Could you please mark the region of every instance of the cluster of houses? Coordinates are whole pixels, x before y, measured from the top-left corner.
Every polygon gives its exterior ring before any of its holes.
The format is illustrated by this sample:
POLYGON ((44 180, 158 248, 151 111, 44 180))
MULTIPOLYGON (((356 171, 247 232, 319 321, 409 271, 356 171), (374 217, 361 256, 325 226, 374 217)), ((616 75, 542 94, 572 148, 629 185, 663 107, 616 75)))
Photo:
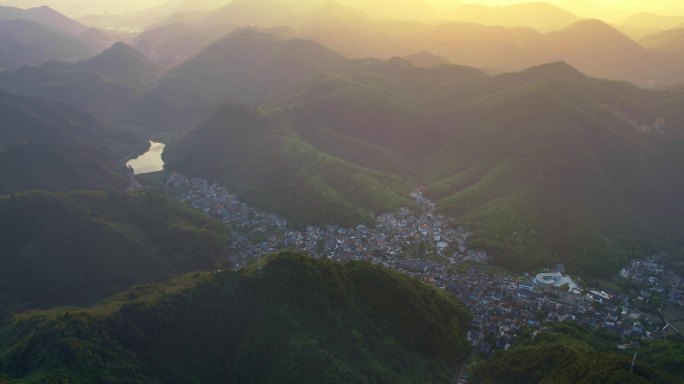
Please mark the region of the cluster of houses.
POLYGON ((467 250, 467 240, 470 235, 463 227, 454 229, 449 224, 451 220, 440 214, 435 214, 435 205, 420 192, 412 193, 418 212, 403 208, 395 213, 385 213, 377 216, 375 227, 360 225, 353 228, 348 228, 332 225, 324 227, 310 226, 304 231, 288 229, 287 220, 276 215, 261 212, 238 201, 237 197, 224 187, 200 178, 191 178, 174 172, 169 178, 166 185, 178 199, 233 226, 231 246, 236 251, 235 260, 238 267, 250 262, 254 258, 285 248, 297 249, 317 257, 343 261, 364 260, 411 271, 442 270, 451 262, 469 260, 484 262, 488 260, 487 252, 467 250), (424 249, 423 253, 412 259, 406 257, 409 249, 424 249), (430 262, 423 259, 426 254, 432 255, 440 262, 430 262))
POLYGON ((636 300, 643 301, 647 301, 656 295, 660 296, 662 302, 684 306, 684 279, 672 270, 667 270, 664 264, 667 254, 658 254, 643 260, 632 260, 629 265, 621 270, 618 277, 635 285, 639 288, 639 295, 636 300))
MULTIPOLYGON (((419 191, 412 193, 417 210, 401 209, 397 212, 377 215, 375 227, 360 225, 353 228, 311 226, 302 231, 289 229, 286 220, 276 215, 260 212, 242 203, 225 188, 202 179, 173 174, 166 184, 177 198, 234 226, 229 245, 235 250, 234 265, 241 267, 261 256, 285 248, 301 250, 315 257, 341 261, 362 260, 419 278, 453 294, 473 313, 474 319, 468 337, 474 347, 485 356, 515 344, 521 330, 543 331, 546 322, 572 321, 592 329, 608 329, 628 338, 659 338, 664 321, 658 315, 640 311, 639 300, 624 294, 613 294, 596 289, 581 289, 566 272, 561 264, 553 271, 545 271, 534 276, 492 275, 471 267, 467 273, 459 273, 450 266, 461 265, 465 260, 485 264, 490 260, 486 252, 468 249, 469 232, 464 227, 452 228, 450 219, 435 212, 435 205, 419 191)), ((620 273, 620 279, 629 279, 641 286, 643 297, 654 293, 667 294, 669 300, 682 303, 682 278, 665 270, 656 257, 641 261, 634 261, 620 273)))
POLYGON ((168 179, 166 185, 174 194, 177 199, 237 227, 244 228, 250 228, 255 231, 265 233, 273 231, 284 231, 288 224, 287 220, 276 215, 262 212, 250 207, 246 204, 238 201, 237 196, 224 187, 200 178, 190 178, 174 172, 168 179))
MULTIPOLYGON (((570 321, 591 329, 602 329, 611 331, 627 339, 651 339, 661 337, 663 322, 662 317, 646 312, 642 312, 627 295, 609 293, 593 289, 582 289, 578 286, 565 283, 561 285, 539 282, 539 274, 533 280, 526 276, 494 276, 471 269, 467 275, 450 275, 445 287, 473 312, 474 320, 467 337, 479 352, 489 356, 497 350, 506 349, 515 343, 524 328, 526 332, 543 331, 546 323, 570 321)), ((568 276, 558 272, 548 272, 540 275, 568 276)))

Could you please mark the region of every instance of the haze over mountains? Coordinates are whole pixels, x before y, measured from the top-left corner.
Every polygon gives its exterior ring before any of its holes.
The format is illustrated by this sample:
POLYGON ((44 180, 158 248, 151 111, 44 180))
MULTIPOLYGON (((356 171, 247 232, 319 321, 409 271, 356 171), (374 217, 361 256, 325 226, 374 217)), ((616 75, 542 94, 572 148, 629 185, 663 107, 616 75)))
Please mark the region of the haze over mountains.
POLYGON ((668 329, 661 320, 664 303, 680 301, 681 285, 674 284, 684 253, 684 17, 674 2, 654 1, 647 7, 601 1, 506 2, 419 0, 245 0, 55 1, 11 0, 0 5, 0 383, 336 382, 449 383, 468 375, 477 383, 607 382, 678 383, 684 378, 678 359, 683 349, 679 340, 651 340, 668 329), (522 273, 555 267, 614 295, 610 303, 591 304, 596 292, 570 298, 563 287, 524 292, 532 279, 522 273), (651 293, 639 285, 650 279, 614 280, 635 259, 661 253, 667 269, 651 293), (151 140, 164 143, 164 172, 137 176, 125 163, 147 149, 151 140), (294 246, 334 260, 338 248, 345 260, 366 259, 382 266, 356 261, 343 265, 282 249, 294 246), (492 265, 454 261, 458 252, 485 256, 492 265), (402 228, 416 224, 420 232, 377 233, 386 223, 402 228), (241 218, 230 226, 206 215, 211 212, 241 218), (376 246, 349 246, 344 239, 371 238, 376 246), (450 234, 429 231, 435 221, 453 228, 450 234), (385 270, 390 259, 412 278, 385 270), (644 354, 629 370, 633 347, 644 354), (181 174, 189 177, 187 184, 169 186, 181 174), (302 240, 319 230, 332 237, 302 240), (556 324, 561 319, 582 319, 578 324, 556 324), (207 182, 227 186, 225 195, 207 182), (478 309, 471 314, 458 300, 478 309), (194 202, 195 210, 175 199, 194 202))
MULTIPOLYGON (((608 21, 614 25, 584 19, 593 15, 579 15, 547 3, 522 3, 494 7, 472 4, 452 4, 453 12, 437 11, 435 5, 411 1, 391 7, 381 2, 325 1, 317 0, 290 3, 285 0, 272 0, 190 3, 173 0, 146 10, 139 16, 119 16, 122 20, 115 22, 111 20, 91 21, 102 26, 114 24, 148 30, 140 36, 128 36, 132 44, 149 58, 167 67, 173 66, 196 55, 200 50, 231 31, 245 26, 272 27, 288 26, 292 35, 317 41, 351 58, 375 57, 388 58, 426 51, 455 63, 502 71, 520 70, 530 66, 561 60, 565 61, 589 75, 629 81, 645 86, 656 86, 676 83, 683 70, 676 55, 671 55, 671 51, 642 46, 627 36, 633 36, 637 39, 684 24, 677 22, 679 15, 667 16, 643 13, 608 21)), ((44 7, 23 11, 26 15, 35 14, 32 18, 50 19, 51 25, 59 24, 74 33, 82 24, 57 17, 55 12, 44 7)), ((36 65, 35 60, 25 62, 36 65)))
POLYGON ((283 0, 260 0, 256 1, 234 1, 221 8, 190 19, 152 28, 138 37, 133 46, 160 63, 174 65, 195 55, 212 41, 237 28, 248 26, 271 27, 289 26, 291 35, 320 42, 350 58, 378 57, 388 58, 426 51, 455 63, 505 71, 517 70, 553 61, 563 60, 591 75, 629 81, 648 86, 677 83, 683 70, 678 58, 660 51, 649 51, 606 22, 590 21, 557 7, 544 3, 529 3, 493 8, 477 5, 464 5, 438 21, 420 22, 392 18, 390 14, 373 11, 349 2, 319 1, 291 4, 283 0))
MULTIPOLYGON (((353 59, 287 28, 244 28, 223 37, 177 67, 164 71, 122 42, 92 58, 71 63, 52 62, 0 73, 0 85, 13 92, 71 104, 114 122, 114 126, 133 126, 178 141, 167 149, 171 168, 240 186, 236 189, 251 203, 286 216, 296 224, 365 222, 374 214, 407 204, 403 197, 414 183, 424 184, 440 206, 477 230, 483 246, 499 254, 502 262, 523 266, 562 260, 582 270, 608 273, 649 241, 624 241, 668 232, 655 223, 680 216, 668 207, 679 191, 679 157, 669 144, 680 141, 679 91, 651 91, 620 83, 590 78, 567 63, 547 64, 517 73, 492 76, 472 67, 446 64, 432 51, 424 50, 421 56, 436 61, 436 66, 414 64, 398 57, 353 59), (579 250, 570 246, 582 239, 592 239, 595 247, 610 251, 612 261, 586 265, 593 250, 579 250), (563 205, 568 212, 549 211, 557 201, 568 198, 573 202, 563 205), (508 223, 491 214, 503 212, 519 219, 508 223), (574 141, 577 146, 562 158, 557 151, 574 141), (629 194, 610 187, 632 185, 629 194), (652 219, 635 219, 644 210, 652 219), (611 157, 608 148, 617 148, 618 157, 611 157), (519 235, 519 228, 528 228, 530 235, 519 235), (637 208, 631 212, 620 201, 637 208), (517 138, 500 142, 506 135, 517 138)), ((652 64, 659 75, 676 76, 676 60, 670 63, 598 20, 583 20, 560 31, 544 33, 520 28, 520 36, 551 39, 573 48, 564 53, 570 62, 582 62, 596 74, 616 67, 611 76, 642 78, 652 64)), ((452 22, 435 27, 416 24, 436 34, 462 36, 471 30, 511 32, 504 28, 452 22)), ((351 10, 331 3, 317 12, 347 12, 351 10)), ((373 26, 376 21, 360 13, 354 13, 364 25, 373 26)), ((217 11, 224 14, 238 6, 251 8, 239 2, 217 11)))
MULTIPOLYGON (((280 38, 264 31, 244 30, 232 34, 169 73, 156 90, 149 92, 141 106, 164 104, 176 114, 143 123, 153 127, 163 126, 182 130, 198 116, 209 112, 207 101, 229 98, 257 106, 278 119, 280 128, 261 130, 230 107, 215 121, 234 122, 237 128, 226 122, 225 141, 210 133, 204 126, 219 127, 218 122, 203 123, 181 139, 178 149, 170 148, 171 164, 186 170, 191 169, 213 179, 242 180, 245 188, 261 170, 272 169, 235 149, 226 152, 230 157, 205 150, 206 160, 198 160, 200 148, 227 148, 244 135, 231 130, 241 127, 263 138, 280 132, 355 165, 404 177, 416 177, 441 204, 473 227, 485 231, 486 247, 499 250, 513 264, 546 260, 551 255, 584 270, 597 272, 619 262, 645 243, 640 240, 629 246, 637 233, 657 235, 657 221, 678 225, 663 218, 677 219, 681 214, 658 202, 673 201, 679 190, 680 160, 669 145, 682 139, 677 127, 682 118, 681 111, 670 104, 675 93, 642 90, 631 85, 589 78, 562 62, 511 74, 491 76, 472 68, 453 66, 418 68, 403 60, 349 60, 312 41, 280 38), (611 252, 613 260, 584 265, 593 251, 572 248, 569 244, 592 243, 611 252), (519 234, 527 225, 532 236, 519 234), (610 186, 632 186, 623 192, 610 186), (238 59, 230 56, 234 50, 243 53, 238 59), (254 168, 240 163, 246 157, 254 168), (238 167, 243 173, 234 174, 231 167, 238 167), (178 100, 183 108, 169 107, 178 100), (176 151, 180 151, 187 160, 180 160, 176 151), (623 203, 636 207, 631 213, 623 203), (644 212, 655 215, 646 221, 644 212), (332 143, 345 143, 344 149, 332 143), (516 220, 505 223, 506 216, 516 220)), ((289 211, 267 202, 265 206, 300 222, 306 222, 306 210, 289 211)), ((280 174, 294 181, 301 165, 289 170, 278 166, 280 174)), ((278 153, 276 141, 258 151, 278 153)), ((366 188, 379 197, 387 195, 376 188, 366 188)), ((261 201, 256 190, 244 195, 261 201)), ((239 148, 260 148, 255 141, 239 148)), ((337 178, 344 178, 346 171, 336 171, 337 178)), ((314 201, 324 201, 322 193, 314 201)))

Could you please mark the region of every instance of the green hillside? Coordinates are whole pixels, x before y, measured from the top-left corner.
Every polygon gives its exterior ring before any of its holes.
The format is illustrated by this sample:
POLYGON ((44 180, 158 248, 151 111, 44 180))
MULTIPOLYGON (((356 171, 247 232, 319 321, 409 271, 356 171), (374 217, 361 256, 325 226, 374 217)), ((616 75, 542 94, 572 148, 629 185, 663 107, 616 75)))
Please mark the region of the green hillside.
POLYGON ((681 161, 663 146, 664 141, 680 140, 676 131, 652 135, 641 132, 624 114, 655 123, 657 114, 619 99, 635 90, 616 84, 602 84, 602 91, 590 96, 590 88, 600 84, 588 79, 584 81, 543 81, 497 93, 463 107, 455 115, 463 121, 463 129, 457 131, 452 141, 430 160, 426 174, 431 183, 427 192, 438 200, 442 208, 459 216, 458 220, 477 231, 476 244, 494 251, 501 263, 518 268, 531 268, 559 260, 565 262, 578 272, 609 275, 630 257, 673 241, 681 212, 670 204, 684 187, 679 178, 681 161))
POLYGON ((213 274, 190 275, 160 285, 135 288, 95 307, 31 313, 15 316, 0 334, 0 372, 28 383, 51 382, 89 383, 205 383, 228 382, 253 383, 449 383, 456 368, 469 352, 464 333, 470 318, 465 309, 453 299, 423 283, 364 263, 338 264, 283 252, 266 261, 263 268, 213 274))
MULTIPOLYGON (((276 105, 268 106, 279 112, 296 113, 300 115, 306 113, 327 127, 343 135, 384 148, 398 154, 406 159, 411 158, 417 153, 425 153, 425 147, 434 146, 440 139, 431 133, 438 131, 434 117, 410 99, 403 100, 380 87, 366 84, 349 77, 335 76, 321 78, 305 83, 288 97, 280 99, 276 105)), ((297 125, 308 125, 306 121, 299 121, 297 125)))
POLYGON ((132 48, 122 43, 118 43, 96 56, 76 62, 48 62, 36 67, 25 66, 14 70, 0 73, 0 87, 17 94, 42 98, 56 102, 67 103, 89 113, 102 117, 117 118, 131 105, 135 104, 158 79, 160 71, 132 48))
POLYGON ((48 60, 72 60, 84 58, 95 53, 94 49, 75 37, 59 30, 31 20, 9 19, 11 20, 0 20, 0 68, 7 69, 14 69, 24 65, 39 65, 48 60))
POLYGON ((0 114, 3 118, 3 123, 0 127, 0 195, 24 191, 30 189, 62 190, 81 189, 106 190, 123 190, 127 185, 127 171, 119 161, 120 158, 138 149, 146 142, 132 131, 116 129, 96 118, 65 104, 47 102, 43 100, 10 94, 0 91, 0 114))
POLYGON ((327 224, 354 225, 371 222, 371 214, 391 211, 410 204, 407 198, 410 188, 401 178, 357 166, 327 154, 306 143, 295 134, 284 129, 256 110, 249 107, 238 105, 226 105, 175 144, 169 147, 167 156, 169 169, 176 170, 189 175, 196 175, 219 181, 236 191, 245 202, 271 212, 279 213, 290 219, 293 225, 301 227, 310 224, 327 224))
POLYGON ((339 54, 311 40, 283 39, 268 31, 262 31, 255 28, 246 28, 234 32, 212 44, 190 60, 167 72, 156 87, 149 92, 143 100, 128 111, 127 116, 130 120, 147 128, 158 130, 186 130, 194 125, 198 119, 226 100, 248 101, 263 100, 272 94, 296 85, 300 82, 329 71, 336 71, 346 64, 346 59, 339 54))
POLYGON ((23 141, 58 142, 74 141, 79 142, 94 142, 100 138, 104 139, 108 136, 113 136, 113 132, 107 132, 108 126, 94 117, 80 111, 74 107, 62 104, 49 102, 39 99, 11 94, 0 90, 0 112, 3 117, 3 124, 0 130, 0 140, 4 146, 23 141))
POLYGON ((98 55, 88 59, 73 63, 55 62, 48 62, 39 67, 46 71, 60 72, 67 71, 94 71, 99 73, 109 79, 120 82, 129 83, 139 87, 145 87, 154 84, 159 76, 160 70, 133 48, 123 43, 119 42, 98 55))
POLYGON ((62 191, 78 189, 120 191, 125 189, 128 185, 128 178, 123 168, 107 158, 97 149, 87 145, 33 142, 22 142, 0 150, 0 195, 35 189, 54 191, 62 191))
MULTIPOLYGON (((499 264, 525 271, 563 261, 574 273, 609 276, 628 259, 660 248, 679 247, 683 213, 677 201, 684 189, 681 145, 684 141, 681 90, 659 91, 642 89, 629 84, 590 78, 564 62, 550 63, 518 72, 491 76, 472 68, 454 65, 419 68, 400 58, 348 60, 313 42, 280 37, 265 31, 250 29, 235 32, 163 77, 159 86, 146 95, 136 114, 143 125, 190 133, 167 148, 170 168, 224 182, 250 204, 288 216, 296 225, 337 223, 346 225, 366 222, 369 212, 385 211, 407 203, 401 197, 410 189, 423 184, 440 209, 476 232, 472 246, 489 250, 499 264), (226 97, 242 100, 265 113, 262 130, 236 129, 238 119, 230 113, 206 115, 213 105, 221 104, 226 97), (234 51, 246 52, 240 57, 229 55, 234 51)), ((558 35, 608 29, 598 21, 579 24, 558 35)), ((612 30, 609 38, 640 52, 627 38, 612 30)))
POLYGON ((680 371, 673 370, 672 361, 677 359, 677 347, 681 352, 681 341, 650 342, 640 349, 639 358, 634 368, 634 372, 630 373, 633 351, 619 352, 616 347, 618 341, 607 334, 594 334, 577 326, 566 324, 556 324, 536 338, 497 355, 492 359, 475 366, 473 382, 477 384, 508 384, 541 383, 575 384, 586 383, 645 384, 667 383, 671 384, 684 382, 680 371), (666 345, 674 349, 654 356, 653 350, 663 351, 666 345), (678 377, 671 376, 677 371, 678 377))
POLYGON ((221 224, 157 193, 147 192, 125 194, 101 192, 82 192, 62 193, 30 192, 0 198, 0 302, 5 309, 11 304, 20 304, 24 306, 89 303, 139 282, 160 280, 177 274, 204 268, 211 268, 219 262, 226 262, 228 230, 221 224))
POLYGON ((200 90, 214 97, 224 97, 229 96, 239 100, 246 100, 266 96, 276 91, 282 90, 322 73, 341 69, 347 60, 341 55, 311 40, 295 39, 283 39, 271 33, 250 28, 237 31, 211 45, 192 59, 169 72, 165 77, 187 79, 200 90))

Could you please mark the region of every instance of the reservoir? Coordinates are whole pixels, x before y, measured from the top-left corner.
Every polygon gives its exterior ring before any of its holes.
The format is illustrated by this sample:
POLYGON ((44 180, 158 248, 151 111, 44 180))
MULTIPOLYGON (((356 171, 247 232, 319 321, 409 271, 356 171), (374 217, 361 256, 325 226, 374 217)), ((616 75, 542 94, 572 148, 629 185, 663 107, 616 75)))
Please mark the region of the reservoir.
POLYGON ((135 175, 141 174, 157 172, 164 170, 164 163, 162 156, 166 145, 158 142, 150 141, 150 147, 148 151, 138 157, 127 162, 125 166, 132 168, 135 175))

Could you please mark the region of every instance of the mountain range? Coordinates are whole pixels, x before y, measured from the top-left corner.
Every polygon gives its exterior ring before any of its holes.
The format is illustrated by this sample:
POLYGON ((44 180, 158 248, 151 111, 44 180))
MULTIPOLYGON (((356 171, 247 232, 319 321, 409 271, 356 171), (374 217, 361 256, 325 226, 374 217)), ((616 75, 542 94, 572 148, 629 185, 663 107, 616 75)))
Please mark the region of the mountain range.
POLYGON ((523 27, 532 28, 542 32, 554 31, 562 29, 583 19, 582 18, 564 9, 547 3, 539 2, 531 2, 529 3, 522 3, 505 6, 490 7, 476 4, 470 4, 457 7, 452 16, 454 20, 465 22, 506 27, 523 27))
POLYGON ((0 6, 0 70, 15 69, 25 65, 37 66, 49 60, 72 61, 86 58, 98 53, 105 47, 112 44, 112 38, 106 33, 78 22, 46 6, 26 9, 4 6, 0 6))
POLYGON ((169 24, 156 28, 152 28, 139 38, 145 42, 140 47, 161 63, 177 62, 192 57, 213 41, 241 27, 257 25, 262 28, 286 26, 292 27, 292 36, 317 41, 349 58, 377 57, 386 59, 426 50, 451 62, 501 71, 515 71, 553 61, 563 60, 589 75, 619 80, 626 80, 648 87, 677 84, 684 70, 677 57, 661 51, 644 48, 616 28, 602 21, 591 19, 585 20, 559 8, 539 3, 529 3, 512 6, 491 8, 469 5, 458 8, 453 18, 435 24, 378 18, 378 13, 366 13, 343 3, 313 1, 293 7, 283 0, 260 0, 251 2, 236 1, 191 22, 192 26, 169 24), (174 44, 175 36, 183 32, 183 40, 196 42, 190 47, 186 44, 174 44))
POLYGON ((5 6, 0 6, 0 20, 30 20, 46 26, 51 27, 65 33, 75 36, 85 33, 90 28, 62 14, 47 6, 38 7, 25 9, 5 6))
POLYGON ((640 44, 655 51, 668 53, 676 55, 678 57, 682 57, 684 54, 684 24, 678 28, 655 33, 644 37, 639 42, 640 44))
MULTIPOLYGON (((681 156, 676 149, 682 138, 681 91, 645 90, 630 84, 591 78, 566 63, 548 64, 513 73, 490 75, 475 68, 449 64, 416 66, 404 59, 351 59, 315 41, 294 37, 287 29, 241 29, 212 44, 191 59, 164 73, 131 47, 119 43, 94 58, 72 63, 49 63, 0 74, 0 85, 11 91, 77 105, 89 113, 106 117, 112 126, 104 130, 127 142, 115 145, 119 154, 130 154, 136 135, 166 136, 168 168, 226 183, 252 205, 287 216, 298 228, 312 223, 352 225, 371 222, 373 215, 409 204, 405 197, 412 186, 423 185, 439 207, 476 232, 474 243, 492 252, 498 262, 515 268, 532 268, 560 260, 581 273, 609 275, 628 258, 656 247, 676 245, 681 212, 672 205, 681 190, 681 156)), ((609 27, 596 21, 583 21, 558 36, 604 30, 609 27)), ((641 56, 643 49, 617 33, 608 45, 641 56)), ((117 184, 102 183, 95 189, 110 189, 117 184)), ((48 189, 61 189, 59 183, 51 182, 48 189)), ((118 167, 109 161, 108 170, 118 167)))
MULTIPOLYGON (((662 236, 679 226, 679 212, 670 208, 682 186, 679 182, 681 158, 674 149, 681 137, 680 93, 644 90, 628 84, 590 78, 563 62, 493 77, 473 68, 451 65, 419 69, 403 59, 350 60, 313 41, 283 38, 268 32, 250 29, 237 32, 210 46, 193 59, 166 74, 158 86, 146 95, 139 111, 151 111, 153 105, 175 113, 140 123, 190 133, 178 136, 178 144, 169 144, 170 169, 190 170, 233 186, 254 204, 282 213, 299 223, 321 222, 296 203, 296 213, 285 208, 276 195, 290 200, 301 196, 314 201, 332 201, 320 184, 318 194, 303 193, 285 194, 310 183, 300 180, 302 164, 327 162, 309 160, 293 161, 294 153, 320 151, 344 163, 423 184, 440 206, 477 231, 476 241, 507 265, 527 268, 553 261, 563 261, 580 271, 606 275, 632 255, 677 237, 662 236), (246 127, 257 126, 234 108, 218 108, 226 98, 257 107, 285 128, 260 130, 262 139, 278 131, 268 146, 253 138, 243 142, 246 127), (281 179, 275 193, 258 193, 269 189, 265 181, 281 179), (598 252, 604 255, 600 261, 589 256, 598 252), (282 168, 285 163, 300 164, 292 169, 282 168), (260 153, 257 157, 244 149, 251 148, 260 153), (224 150, 239 142, 240 149, 224 150), (282 147, 291 158, 284 162, 282 147), (193 121, 205 121, 192 130, 193 121)), ((388 192, 365 183, 367 202, 387 200, 388 192)), ((355 167, 341 167, 333 173, 338 181, 353 176, 355 167)), ((336 217, 350 217, 343 204, 325 214, 336 217)), ((366 204, 360 206, 373 211, 390 205, 366 204)))
POLYGON ((74 37, 61 33, 53 28, 48 27, 31 20, 0 20, 0 70, 13 69, 25 65, 38 65, 48 60, 70 60, 84 58, 96 53, 96 50, 74 37))
POLYGON ((87 112, 101 116, 110 116, 120 114, 130 105, 143 96, 145 91, 156 83, 161 71, 139 53, 123 43, 116 44, 94 57, 75 62, 64 62, 48 61, 36 67, 27 66, 11 71, 0 72, 0 87, 19 94, 42 98, 53 101, 69 103, 87 112))
MULTIPOLYGON (((677 312, 662 303, 680 300, 676 275, 684 266, 684 151, 684 36, 675 16, 621 14, 580 0, 487 7, 456 2, 438 12, 431 0, 251 0, 161 1, 154 7, 144 1, 111 4, 113 9, 142 8, 132 13, 88 16, 75 21, 47 7, 24 9, 0 7, 0 384, 93 383, 459 383, 466 372, 473 383, 679 383, 684 378, 682 341, 667 337, 661 317, 677 312), (609 291, 591 293, 593 299, 614 296, 613 303, 590 303, 589 295, 573 296, 555 288, 527 290, 531 272, 553 267, 569 272, 579 284, 609 291), (148 147, 150 139, 163 143, 164 172, 136 176, 124 164, 148 147), (372 260, 339 263, 277 248, 300 243, 297 231, 306 232, 306 249, 337 247, 335 258, 372 260), (456 262, 450 251, 425 252, 441 241, 491 263, 456 262), (430 234, 384 233, 378 215, 399 227, 423 224, 430 234), (235 214, 230 226, 204 213, 235 214), (664 261, 640 264, 632 260, 657 253, 664 261), (613 13, 612 24, 585 16, 613 13), (186 174, 192 189, 164 182, 183 179, 186 174), (439 222, 453 229, 458 241, 448 239, 439 222), (649 268, 658 279, 640 276, 649 268), (83 24, 106 25, 106 32, 83 24), (472 315, 457 299, 473 306, 472 315)), ((78 0, 55 3, 84 16, 95 8, 75 9, 78 0)))

